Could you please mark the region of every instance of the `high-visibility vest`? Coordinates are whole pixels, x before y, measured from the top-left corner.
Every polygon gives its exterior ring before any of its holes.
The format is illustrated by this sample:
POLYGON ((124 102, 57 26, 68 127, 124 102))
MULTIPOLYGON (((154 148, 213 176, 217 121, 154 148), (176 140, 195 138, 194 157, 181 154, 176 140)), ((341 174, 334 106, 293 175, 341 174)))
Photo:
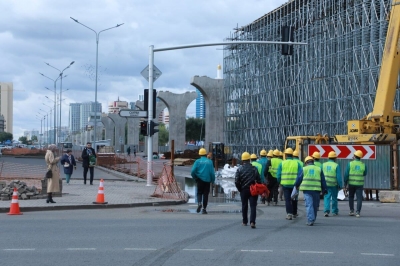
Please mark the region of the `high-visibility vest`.
POLYGON ((336 170, 338 166, 338 164, 334 162, 330 161, 326 162, 325 162, 322 167, 326 182, 326 185, 329 187, 336 187, 338 184, 336 176, 336 170))
POLYGON ((277 172, 279 165, 282 161, 282 159, 278 158, 272 158, 271 161, 271 166, 269 170, 270 174, 271 172, 272 177, 277 178, 277 172))
POLYGON ((252 164, 252 165, 257 168, 259 174, 261 175, 262 167, 263 166, 259 163, 255 161, 250 163, 252 164))
POLYGON ((359 186, 363 186, 364 184, 364 179, 365 165, 364 163, 360 161, 355 160, 350 162, 349 180, 349 184, 352 185, 359 186))
POLYGON ((314 165, 320 167, 322 167, 322 165, 319 161, 315 161, 314 159, 314 165))
POLYGON ((308 165, 303 168, 303 174, 304 174, 302 183, 301 184, 299 190, 321 191, 321 168, 317 166, 313 165, 308 165))
POLYGON ((286 160, 282 162, 281 180, 280 184, 283 186, 293 186, 295 183, 298 171, 299 166, 296 160, 286 160))
POLYGON ((293 160, 298 161, 296 162, 300 163, 301 167, 304 167, 304 162, 303 162, 298 158, 293 158, 293 160))

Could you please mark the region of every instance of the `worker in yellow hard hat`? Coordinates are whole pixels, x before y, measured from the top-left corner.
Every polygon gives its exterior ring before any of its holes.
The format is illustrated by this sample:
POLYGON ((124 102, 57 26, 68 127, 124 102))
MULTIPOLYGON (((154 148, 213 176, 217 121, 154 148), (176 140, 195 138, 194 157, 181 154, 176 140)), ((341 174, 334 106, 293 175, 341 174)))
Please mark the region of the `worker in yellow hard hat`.
POLYGON ((257 161, 258 158, 256 154, 251 154, 250 159, 251 164, 255 167, 256 167, 257 170, 260 175, 260 177, 263 184, 264 182, 264 177, 261 178, 262 169, 262 165, 258 162, 257 161))
POLYGON ((207 153, 206 149, 202 148, 199 151, 200 158, 196 160, 191 169, 191 174, 192 178, 196 181, 197 185, 197 198, 198 206, 196 211, 198 214, 202 208, 202 214, 207 214, 206 210, 208 203, 208 197, 210 190, 210 183, 215 183, 215 175, 214 166, 212 161, 206 157, 207 153))
POLYGON ((326 183, 324 175, 322 169, 314 164, 314 158, 308 155, 305 159, 305 164, 301 171, 296 179, 295 186, 297 190, 303 191, 305 201, 307 221, 307 226, 312 226, 315 222, 317 215, 318 208, 320 200, 320 195, 321 191, 326 195, 326 183))
POLYGON ((332 202, 332 215, 337 216, 339 212, 338 206, 338 202, 337 195, 338 197, 338 192, 342 187, 342 177, 340 167, 336 161, 337 156, 335 152, 331 151, 328 155, 328 161, 322 164, 322 169, 326 180, 327 188, 327 194, 324 195, 324 216, 327 217, 329 216, 331 208, 331 200, 332 202))
POLYGON ((303 168, 304 164, 300 159, 299 156, 299 153, 296 149, 293 153, 293 160, 294 160, 298 161, 301 165, 303 168))
MULTIPOLYGON (((262 167, 260 175, 261 178, 263 183, 265 184, 265 176, 264 174, 268 160, 267 155, 269 154, 264 149, 260 151, 260 157, 258 161, 261 165, 262 167)), ((262 195, 261 196, 261 201, 264 205, 266 202, 266 198, 264 194, 262 195)))
POLYGON ((277 173, 278 167, 282 160, 282 159, 279 158, 280 154, 279 150, 275 149, 273 152, 273 158, 267 162, 266 169, 264 173, 265 178, 268 185, 268 188, 270 192, 268 199, 267 200, 269 206, 273 198, 274 201, 274 205, 277 205, 278 199, 278 190, 279 184, 277 180, 277 173))
POLYGON ((320 161, 321 156, 319 152, 314 152, 312 155, 314 161, 314 165, 319 166, 317 167, 322 167, 322 165, 320 161))
POLYGON ((350 211, 349 215, 352 216, 356 215, 356 217, 360 217, 360 213, 362 206, 363 192, 364 180, 367 173, 367 168, 365 164, 360 159, 364 156, 361 150, 355 151, 353 156, 354 160, 348 163, 344 177, 344 182, 347 187, 348 184, 349 200, 349 205, 350 211), (354 214, 354 197, 355 193, 357 197, 357 208, 354 214))

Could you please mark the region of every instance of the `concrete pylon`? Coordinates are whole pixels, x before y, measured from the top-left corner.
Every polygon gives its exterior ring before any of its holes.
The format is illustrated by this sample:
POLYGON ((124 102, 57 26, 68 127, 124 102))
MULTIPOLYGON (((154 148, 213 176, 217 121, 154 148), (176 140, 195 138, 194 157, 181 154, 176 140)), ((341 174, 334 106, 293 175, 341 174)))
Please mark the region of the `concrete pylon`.
MULTIPOLYGON (((156 102, 156 119, 153 119, 153 121, 157 122, 159 114, 167 107, 164 102, 160 101, 156 102)), ((153 137, 152 141, 153 145, 153 152, 158 152, 159 143, 158 138, 158 133, 156 133, 153 137)), ((140 109, 143 110, 144 108, 144 102, 142 101, 136 101, 136 102, 135 106, 140 109)), ((147 140, 145 143, 146 149, 147 151, 147 140)))
POLYGON ((223 142, 223 133, 224 115, 223 108, 224 104, 223 99, 223 91, 224 79, 213 79, 206 76, 198 77, 200 76, 193 76, 191 80, 190 84, 199 90, 202 94, 205 100, 205 107, 206 112, 205 117, 205 146, 208 150, 208 146, 209 142, 223 142))
POLYGON ((175 140, 175 150, 184 150, 185 146, 186 122, 186 111, 190 103, 197 98, 197 93, 192 91, 181 94, 177 94, 167 91, 160 91, 156 94, 158 98, 165 103, 169 111, 169 141, 171 144, 171 140, 175 140))
POLYGON ((127 120, 125 117, 122 117, 118 114, 109 113, 108 115, 111 120, 113 120, 113 121, 115 125, 115 140, 114 145, 115 151, 120 150, 121 153, 126 152, 124 151, 125 137, 125 127, 127 120))
POLYGON ((114 137, 115 139, 114 130, 115 126, 114 122, 110 117, 106 116, 102 116, 101 118, 101 122, 102 122, 105 128, 105 140, 110 139, 110 146, 114 146, 115 144, 115 142, 114 137))

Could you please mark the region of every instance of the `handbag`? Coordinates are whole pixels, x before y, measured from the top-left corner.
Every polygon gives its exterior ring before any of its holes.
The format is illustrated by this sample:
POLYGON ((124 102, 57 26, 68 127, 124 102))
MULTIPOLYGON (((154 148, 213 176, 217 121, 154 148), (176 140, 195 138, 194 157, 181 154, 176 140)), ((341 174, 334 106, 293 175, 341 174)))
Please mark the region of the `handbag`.
POLYGON ((269 195, 269 193, 268 189, 265 184, 263 184, 255 183, 250 186, 250 192, 252 196, 255 196, 260 195, 264 193, 267 193, 267 190, 269 195))
POLYGON ((53 177, 52 172, 52 170, 51 169, 47 170, 47 171, 45 175, 45 177, 49 179, 53 177))
POLYGON ((64 165, 65 168, 67 168, 71 165, 70 164, 66 162, 64 165))

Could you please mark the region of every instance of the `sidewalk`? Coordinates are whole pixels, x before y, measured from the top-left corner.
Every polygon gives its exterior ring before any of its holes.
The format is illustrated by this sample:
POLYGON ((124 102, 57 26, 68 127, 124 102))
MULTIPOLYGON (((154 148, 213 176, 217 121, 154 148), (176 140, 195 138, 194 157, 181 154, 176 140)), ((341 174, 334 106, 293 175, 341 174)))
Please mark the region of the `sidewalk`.
MULTIPOLYGON (((84 186, 82 178, 71 180, 69 186, 63 179, 63 184, 62 197, 52 197, 56 203, 46 203, 46 199, 40 199, 18 200, 21 212, 37 211, 56 210, 87 209, 122 208, 130 207, 153 206, 161 206, 182 204, 187 202, 180 200, 174 200, 151 197, 156 187, 157 186, 146 186, 146 180, 124 174, 106 169, 102 169, 96 167, 95 179, 92 186, 88 183, 84 186), (104 178, 104 189, 105 201, 109 204, 92 204, 96 201, 99 185, 99 179, 104 178)), ((5 213, 9 212, 11 201, 0 201, 0 213, 5 213)))

